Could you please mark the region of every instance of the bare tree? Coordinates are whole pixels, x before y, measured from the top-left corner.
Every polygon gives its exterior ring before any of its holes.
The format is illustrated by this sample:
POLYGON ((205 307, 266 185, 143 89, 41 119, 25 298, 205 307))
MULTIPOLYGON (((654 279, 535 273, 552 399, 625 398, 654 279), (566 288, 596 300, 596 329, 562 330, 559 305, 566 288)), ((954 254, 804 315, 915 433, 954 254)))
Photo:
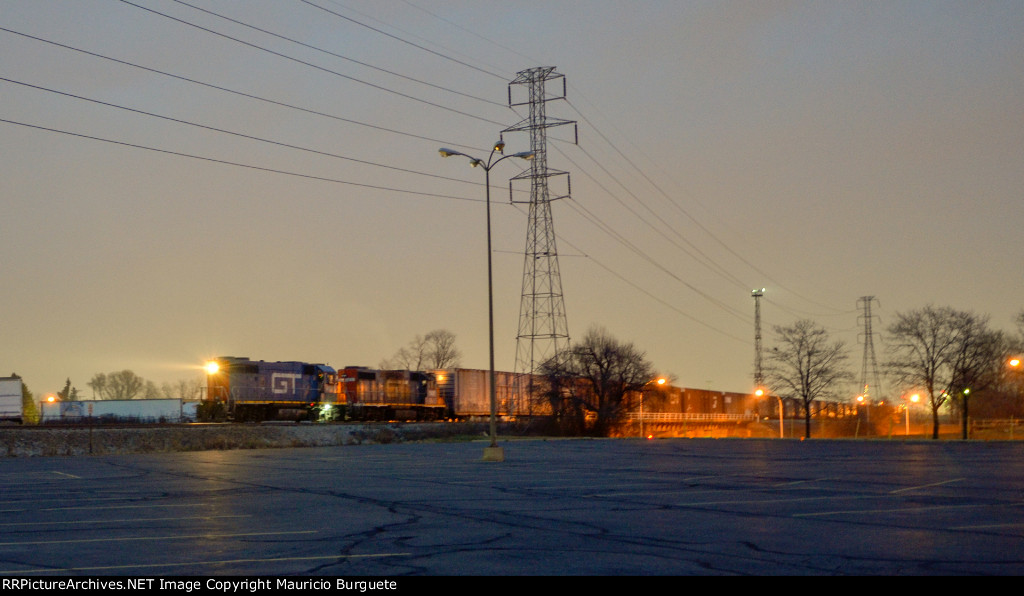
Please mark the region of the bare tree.
POLYGON ((117 400, 123 400, 134 399, 144 394, 147 388, 147 381, 140 377, 130 370, 121 371, 107 374, 101 373, 96 374, 88 384, 94 391, 98 399, 117 400))
POLYGON ((408 345, 400 349, 389 359, 383 360, 380 364, 381 369, 399 369, 417 371, 458 367, 461 357, 461 353, 455 346, 455 335, 448 330, 434 330, 422 336, 418 335, 411 340, 408 345))
POLYGON ((93 399, 106 399, 105 394, 107 386, 107 375, 104 373, 96 373, 93 377, 87 384, 93 391, 93 399))
POLYGON ((540 366, 540 373, 548 378, 550 386, 549 398, 556 416, 562 417, 563 427, 572 432, 604 436, 623 413, 627 394, 641 390, 654 376, 654 370, 646 355, 631 343, 621 343, 601 327, 591 327, 581 341, 568 349, 567 353, 554 356, 540 366), (593 425, 588 429, 588 417, 593 419, 593 425))
POLYGON ((428 353, 430 360, 430 368, 436 369, 440 369, 457 367, 461 359, 461 353, 457 348, 455 344, 455 335, 449 331, 445 330, 436 330, 427 334, 426 338, 429 348, 428 353))
POLYGON ((962 408, 966 410, 968 394, 963 393, 971 383, 983 383, 983 370, 993 365, 993 350, 1000 351, 996 346, 1002 341, 1001 335, 993 334, 987 327, 987 320, 969 312, 946 307, 929 306, 922 309, 897 314, 896 320, 889 328, 890 339, 888 349, 891 355, 886 367, 890 375, 905 386, 919 387, 927 393, 933 421, 932 439, 937 439, 939 434, 939 410, 952 396, 957 395, 962 399, 962 408))
POLYGON ((141 399, 158 399, 162 398, 161 392, 157 385, 152 380, 146 380, 141 391, 141 399))
POLYGON ((790 326, 774 326, 778 345, 773 348, 766 371, 768 381, 774 392, 784 398, 797 399, 803 404, 805 420, 805 438, 811 438, 812 405, 815 401, 836 397, 837 383, 853 379, 852 373, 847 369, 848 354, 844 341, 831 341, 826 330, 809 320, 801 320, 790 326))
POLYGON ((961 420, 961 439, 968 440, 969 428, 969 404, 972 397, 980 394, 997 385, 1001 379, 1005 363, 1012 351, 1011 343, 1003 332, 988 329, 988 317, 982 317, 966 312, 960 312, 957 322, 961 330, 959 342, 951 357, 952 383, 947 392, 958 397, 961 420))
POLYGON ((164 382, 161 386, 161 394, 168 399, 180 399, 186 401, 198 401, 201 397, 204 384, 200 378, 188 380, 179 380, 173 384, 164 382))

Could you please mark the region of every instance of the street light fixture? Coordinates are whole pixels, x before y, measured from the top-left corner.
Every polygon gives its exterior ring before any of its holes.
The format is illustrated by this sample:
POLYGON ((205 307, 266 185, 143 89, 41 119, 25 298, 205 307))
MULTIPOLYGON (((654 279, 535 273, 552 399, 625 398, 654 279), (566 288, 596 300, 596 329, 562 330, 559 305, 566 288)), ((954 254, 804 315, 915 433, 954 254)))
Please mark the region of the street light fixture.
POLYGON ((503 160, 513 157, 531 161, 535 156, 535 152, 529 151, 521 152, 509 155, 503 155, 504 142, 500 140, 494 144, 487 160, 483 160, 452 149, 440 148, 439 152, 442 157, 462 156, 468 158, 473 167, 482 167, 485 172, 487 249, 488 275, 489 327, 489 370, 490 392, 490 446, 484 449, 484 461, 495 461, 499 462, 504 460, 503 449, 497 445, 496 420, 496 414, 497 406, 494 355, 493 275, 492 268, 490 197, 490 170, 503 160), (496 154, 503 154, 498 159, 494 159, 496 154))

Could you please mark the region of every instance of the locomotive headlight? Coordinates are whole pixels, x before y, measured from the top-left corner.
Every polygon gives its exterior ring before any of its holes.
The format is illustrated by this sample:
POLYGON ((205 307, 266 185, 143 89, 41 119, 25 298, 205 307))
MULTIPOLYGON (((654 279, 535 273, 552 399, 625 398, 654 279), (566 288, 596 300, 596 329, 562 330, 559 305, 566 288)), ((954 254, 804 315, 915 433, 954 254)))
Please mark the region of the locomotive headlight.
POLYGON ((211 375, 216 374, 219 370, 219 364, 215 361, 208 361, 204 367, 207 373, 211 375))

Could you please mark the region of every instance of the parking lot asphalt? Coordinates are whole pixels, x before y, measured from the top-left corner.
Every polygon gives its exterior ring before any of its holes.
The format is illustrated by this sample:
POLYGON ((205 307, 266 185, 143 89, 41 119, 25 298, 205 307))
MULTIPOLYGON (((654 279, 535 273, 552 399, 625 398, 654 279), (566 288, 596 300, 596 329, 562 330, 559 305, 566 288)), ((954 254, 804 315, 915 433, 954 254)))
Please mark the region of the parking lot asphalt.
POLYGON ((504 440, 505 462, 482 461, 485 442, 398 444, 112 456, 10 458, 0 463, 0 577, 79 576, 403 576, 904 575, 1024 575, 1024 445, 1011 443, 792 440, 634 440, 504 440))

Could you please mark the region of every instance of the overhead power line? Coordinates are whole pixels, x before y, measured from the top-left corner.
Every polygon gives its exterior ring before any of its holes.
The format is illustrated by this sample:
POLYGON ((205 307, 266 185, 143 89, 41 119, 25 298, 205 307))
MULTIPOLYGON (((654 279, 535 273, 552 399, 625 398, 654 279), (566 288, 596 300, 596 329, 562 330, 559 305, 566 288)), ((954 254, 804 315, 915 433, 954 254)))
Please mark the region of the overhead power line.
MULTIPOLYGON (((570 107, 601 137, 623 162, 627 164, 645 180, 672 206, 695 225, 719 246, 741 262, 749 267, 763 279, 770 281, 773 285, 786 291, 810 303, 826 309, 833 310, 835 314, 847 314, 851 311, 833 308, 801 295, 788 288, 774 279, 740 254, 710 230, 674 199, 655 181, 624 152, 617 147, 596 125, 583 114, 577 106, 569 102, 570 107)), ((724 272, 726 271, 715 263, 701 251, 702 256, 708 259, 710 263, 724 272)), ((727 274, 729 278, 739 282, 735 275, 727 274)))
POLYGON ((282 147, 386 169, 446 180, 468 184, 480 185, 473 182, 451 177, 382 164, 360 159, 272 140, 189 121, 112 103, 10 79, 5 77, 0 77, 2 81, 97 104, 193 127, 274 145, 282 147))
POLYGON ((352 63, 410 81, 464 97, 501 107, 507 107, 503 103, 479 97, 405 75, 380 67, 297 40, 244 22, 191 4, 182 0, 172 0, 178 3, 196 10, 263 33, 307 48, 315 50, 352 63))
POLYGON ((259 166, 154 147, 79 133, 38 125, 0 118, 0 122, 32 129, 56 133, 138 149, 244 168, 320 181, 419 196, 476 202, 483 202, 478 199, 418 191, 361 183, 340 179, 300 173, 274 168, 259 166))
POLYGON ((453 141, 426 136, 372 124, 267 98, 168 72, 109 56, 6 28, 0 26, 0 31, 87 55, 185 82, 281 107, 331 119, 337 121, 403 136, 428 141, 432 143, 463 148, 476 148, 453 141))
POLYGON ((215 31, 211 29, 134 3, 127 0, 118 0, 123 3, 174 21, 235 42, 279 57, 324 72, 388 93, 443 110, 503 127, 504 123, 496 121, 424 99, 350 76, 345 74, 280 52, 215 31))
POLYGON ((491 72, 466 62, 455 59, 449 56, 425 47, 366 24, 316 4, 307 0, 299 0, 299 1, 350 22, 395 40, 444 59, 499 79, 506 80, 506 76, 491 72))
MULTIPOLYGON (((579 254, 571 256, 580 256, 584 257, 624 283, 680 315, 708 329, 731 339, 744 343, 750 343, 749 341, 709 324, 706 320, 700 319, 665 300, 665 299, 626 277, 595 257, 587 253, 560 234, 557 234, 558 241, 574 249, 579 254)), ((521 207, 515 204, 510 205, 524 215, 526 214, 521 207)), ((605 231, 614 238, 617 234, 613 231, 605 231)), ((606 225, 599 221, 594 224, 600 227, 606 225)), ((621 241, 627 242, 622 238, 621 241)))
POLYGON ((666 229, 680 240, 673 240, 663 229, 657 227, 647 218, 628 205, 614 193, 563 152, 562 155, 587 175, 596 184, 612 198, 644 224, 668 242, 694 259, 718 275, 740 287, 746 287, 741 281, 716 262, 695 244, 685 237, 645 203, 606 168, 599 163, 589 152, 581 148, 582 152, 596 164, 604 173, 610 177, 628 194, 651 214, 666 229), (682 246, 679 241, 690 247, 682 246))

